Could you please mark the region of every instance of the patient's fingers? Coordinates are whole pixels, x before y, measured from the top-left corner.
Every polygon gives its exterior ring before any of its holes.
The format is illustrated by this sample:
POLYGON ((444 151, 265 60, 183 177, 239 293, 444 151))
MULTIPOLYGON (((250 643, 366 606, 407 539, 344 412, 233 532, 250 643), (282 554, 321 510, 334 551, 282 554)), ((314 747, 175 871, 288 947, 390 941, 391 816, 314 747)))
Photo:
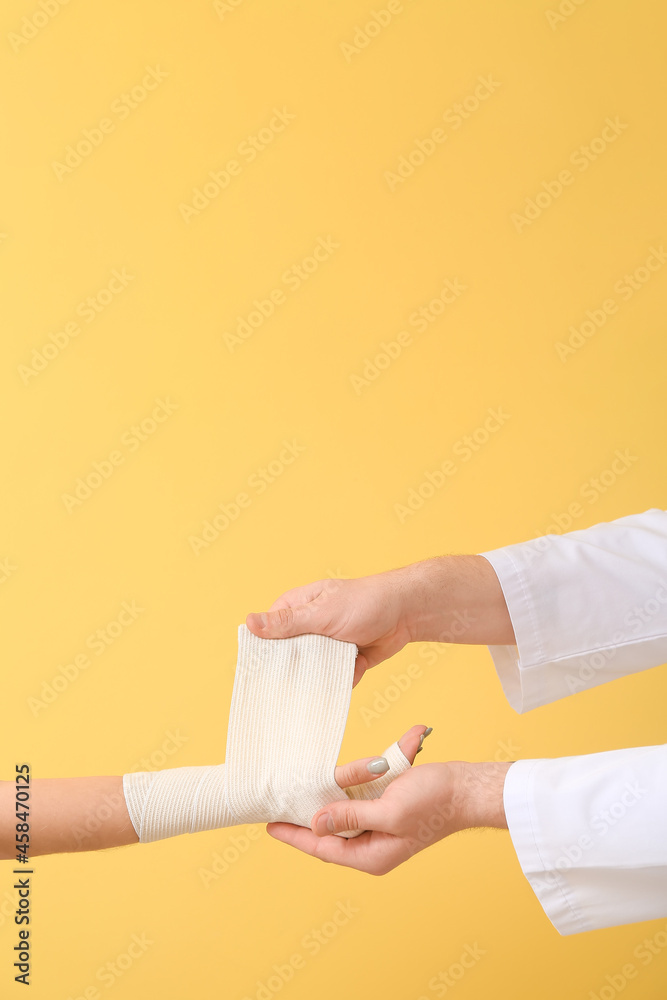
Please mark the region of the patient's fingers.
POLYGON ((421 725, 415 725, 402 737, 399 739, 398 744, 405 757, 413 764, 415 757, 423 742, 423 738, 432 732, 432 728, 421 725))
POLYGON ((369 782, 379 776, 387 773, 389 769, 388 763, 384 757, 366 757, 335 768, 335 780, 341 789, 369 782))
MULTIPOLYGON (((373 780, 377 777, 388 772, 387 761, 381 757, 366 757, 354 761, 347 764, 335 767, 335 780, 339 787, 344 788, 365 783, 373 780)), ((399 739, 398 744, 405 757, 412 763, 419 748, 422 735, 427 731, 427 727, 420 725, 415 725, 399 739)))

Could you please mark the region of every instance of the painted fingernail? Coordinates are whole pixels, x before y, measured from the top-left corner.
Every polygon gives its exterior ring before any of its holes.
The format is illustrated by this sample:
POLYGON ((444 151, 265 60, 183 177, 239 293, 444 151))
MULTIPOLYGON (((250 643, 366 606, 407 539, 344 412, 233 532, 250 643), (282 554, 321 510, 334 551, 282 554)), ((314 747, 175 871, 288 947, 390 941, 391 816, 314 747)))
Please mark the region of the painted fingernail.
POLYGON ((367 766, 368 770, 372 773, 378 775, 386 773, 391 768, 388 762, 384 757, 379 757, 369 762, 367 766))
POLYGON ((422 735, 420 736, 419 745, 415 755, 421 752, 424 739, 432 733, 433 729, 432 727, 428 727, 422 735))
POLYGON ((318 819, 316 825, 316 833, 321 836, 334 832, 334 824, 333 819, 329 813, 323 813, 318 819))

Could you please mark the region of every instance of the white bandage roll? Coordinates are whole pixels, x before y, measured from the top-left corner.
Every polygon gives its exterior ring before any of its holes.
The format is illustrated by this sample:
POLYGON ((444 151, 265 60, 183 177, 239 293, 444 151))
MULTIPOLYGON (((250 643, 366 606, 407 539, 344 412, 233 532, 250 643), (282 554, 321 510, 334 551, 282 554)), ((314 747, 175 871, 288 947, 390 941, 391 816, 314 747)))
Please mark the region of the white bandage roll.
MULTIPOLYGON (((262 639, 242 624, 238 626, 238 657, 230 711, 225 764, 126 774, 122 779, 128 810, 139 839, 144 843, 182 834, 242 824, 282 821, 310 827, 312 816, 329 803, 347 798, 374 799, 399 775, 411 766, 396 743, 384 752, 391 770, 374 781, 343 790, 335 783, 334 775, 349 709, 357 645, 313 633, 281 639, 262 639)), ((340 835, 357 836, 361 830, 340 835)))

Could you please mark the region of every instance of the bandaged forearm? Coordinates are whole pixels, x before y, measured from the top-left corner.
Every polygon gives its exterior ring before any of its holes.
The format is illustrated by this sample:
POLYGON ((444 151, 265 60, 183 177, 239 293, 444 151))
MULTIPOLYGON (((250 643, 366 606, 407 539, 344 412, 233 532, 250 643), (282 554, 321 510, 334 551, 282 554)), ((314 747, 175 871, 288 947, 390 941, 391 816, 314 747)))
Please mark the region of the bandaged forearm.
MULTIPOLYGON (((349 709, 357 645, 320 635, 308 634, 282 639, 257 638, 244 624, 238 627, 238 657, 229 718, 225 764, 185 767, 156 772, 135 772, 123 775, 123 788, 129 815, 140 842, 145 843, 180 835, 242 824, 283 821, 309 827, 313 815, 326 804, 347 798, 368 799, 379 797, 387 786, 411 766, 396 742, 383 753, 390 766, 388 773, 366 784, 343 789, 335 782, 334 775, 349 709)), ((341 836, 353 836, 362 831, 351 831, 341 836)))

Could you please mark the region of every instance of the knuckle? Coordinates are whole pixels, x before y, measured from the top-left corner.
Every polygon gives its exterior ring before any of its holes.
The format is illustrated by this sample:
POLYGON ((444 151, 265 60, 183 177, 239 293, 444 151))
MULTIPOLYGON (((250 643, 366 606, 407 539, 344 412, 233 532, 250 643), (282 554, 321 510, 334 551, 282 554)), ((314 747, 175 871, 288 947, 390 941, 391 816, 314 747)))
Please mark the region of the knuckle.
POLYGON ((290 608, 280 608, 275 612, 276 618, 276 625, 280 628, 288 628, 292 625, 293 619, 293 610, 290 608))
POLYGON ((357 825, 355 810, 348 806, 336 811, 333 815, 335 828, 336 832, 341 832, 356 829, 357 825))

